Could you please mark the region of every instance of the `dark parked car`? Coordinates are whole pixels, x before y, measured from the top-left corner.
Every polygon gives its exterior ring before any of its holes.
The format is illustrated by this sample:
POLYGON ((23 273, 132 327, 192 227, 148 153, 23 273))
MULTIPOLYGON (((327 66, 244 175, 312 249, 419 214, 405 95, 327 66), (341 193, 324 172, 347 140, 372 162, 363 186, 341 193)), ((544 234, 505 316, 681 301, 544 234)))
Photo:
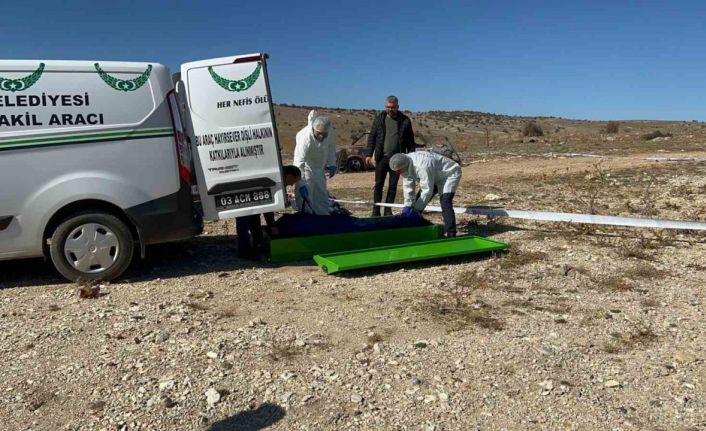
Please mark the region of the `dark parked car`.
POLYGON ((351 145, 343 147, 339 147, 337 150, 337 157, 339 170, 349 172, 359 172, 375 168, 371 165, 366 165, 365 160, 365 150, 367 143, 363 138, 370 134, 366 132, 355 139, 351 145))

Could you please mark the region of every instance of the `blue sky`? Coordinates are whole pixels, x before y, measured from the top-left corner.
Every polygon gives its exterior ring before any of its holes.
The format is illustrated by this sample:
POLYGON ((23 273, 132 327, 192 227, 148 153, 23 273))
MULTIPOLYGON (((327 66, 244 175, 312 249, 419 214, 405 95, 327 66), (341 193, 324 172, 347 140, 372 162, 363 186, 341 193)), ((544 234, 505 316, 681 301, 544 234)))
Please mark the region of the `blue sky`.
POLYGON ((182 62, 252 52, 266 52, 274 102, 354 108, 383 108, 385 95, 396 93, 404 110, 473 110, 515 115, 537 115, 587 119, 655 119, 706 120, 706 1, 478 1, 456 2, 436 1, 356 2, 236 1, 42 1, 7 1, 0 16, 0 58, 119 60, 160 62, 177 71, 182 62))

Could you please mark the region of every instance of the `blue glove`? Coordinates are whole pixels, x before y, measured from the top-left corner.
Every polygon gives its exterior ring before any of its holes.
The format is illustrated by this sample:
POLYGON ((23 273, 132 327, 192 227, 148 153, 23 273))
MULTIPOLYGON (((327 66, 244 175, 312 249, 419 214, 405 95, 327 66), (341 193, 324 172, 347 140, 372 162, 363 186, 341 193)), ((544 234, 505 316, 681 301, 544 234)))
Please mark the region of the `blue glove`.
POLYGON ((299 187, 299 195, 304 199, 308 199, 309 195, 309 191, 307 186, 305 185, 303 185, 299 187))
POLYGON ((332 178, 335 174, 336 176, 337 171, 337 167, 335 166, 329 166, 327 167, 329 178, 332 178))
POLYGON ((413 208, 411 207, 404 207, 400 215, 406 217, 413 216, 413 215, 418 212, 413 208))

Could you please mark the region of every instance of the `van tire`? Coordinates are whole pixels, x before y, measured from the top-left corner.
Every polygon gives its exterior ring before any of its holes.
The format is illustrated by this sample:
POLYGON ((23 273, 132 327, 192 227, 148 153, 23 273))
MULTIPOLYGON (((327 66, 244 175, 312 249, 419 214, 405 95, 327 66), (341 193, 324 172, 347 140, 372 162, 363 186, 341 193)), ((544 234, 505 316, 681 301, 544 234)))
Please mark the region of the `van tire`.
POLYGON ((96 211, 75 213, 63 220, 54 231, 51 237, 50 256, 53 264, 59 273, 66 278, 75 282, 109 280, 119 277, 130 265, 134 252, 134 240, 129 227, 122 220, 108 213, 96 211), (81 262, 81 254, 90 253, 96 255, 89 261, 81 262), (83 245, 84 235, 87 243, 83 245), (79 268, 81 265, 87 268, 79 268), (74 243, 69 236, 73 237, 74 243), (76 251, 71 250, 72 246, 76 251))

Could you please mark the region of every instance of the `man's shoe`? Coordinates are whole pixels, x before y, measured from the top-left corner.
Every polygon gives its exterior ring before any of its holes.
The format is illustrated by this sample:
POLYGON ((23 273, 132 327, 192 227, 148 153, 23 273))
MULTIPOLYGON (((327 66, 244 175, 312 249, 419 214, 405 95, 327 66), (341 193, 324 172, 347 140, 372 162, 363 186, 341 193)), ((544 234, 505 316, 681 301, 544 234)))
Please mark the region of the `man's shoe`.
POLYGON ((391 209, 389 208, 385 208, 384 212, 384 216, 392 216, 393 214, 391 209))

